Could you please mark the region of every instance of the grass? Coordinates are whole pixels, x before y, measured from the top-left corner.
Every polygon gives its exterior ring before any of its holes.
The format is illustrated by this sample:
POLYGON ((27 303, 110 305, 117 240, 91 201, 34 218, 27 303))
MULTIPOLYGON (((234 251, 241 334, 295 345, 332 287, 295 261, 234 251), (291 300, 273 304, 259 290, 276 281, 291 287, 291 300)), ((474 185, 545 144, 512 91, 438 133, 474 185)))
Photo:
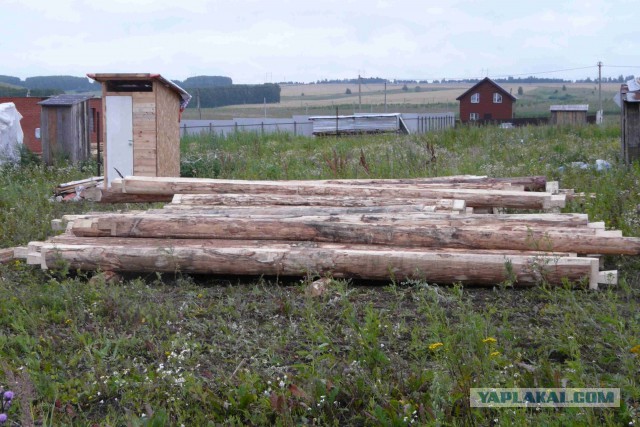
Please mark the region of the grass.
MULTIPOLYGON (((102 274, 44 272, 18 261, 0 268, 0 384, 17 392, 8 416, 15 425, 85 426, 274 425, 626 425, 640 421, 639 358, 632 350, 640 343, 640 316, 636 313, 640 297, 639 265, 637 257, 608 257, 606 264, 621 271, 620 285, 595 292, 565 287, 505 288, 505 284, 490 288, 441 287, 434 283, 416 282, 380 284, 332 280, 327 294, 316 299, 307 294, 310 278, 286 281, 269 278, 195 277, 182 274, 130 276, 112 282, 102 274), (621 408, 510 409, 470 409, 468 399, 470 387, 564 387, 620 387, 621 408)), ((588 128, 531 127, 512 129, 466 127, 422 136, 388 136, 335 139, 242 133, 225 138, 195 137, 182 140, 182 174, 191 176, 248 179, 292 179, 370 177, 409 177, 467 173, 497 176, 544 174, 577 191, 598 193, 598 197, 568 207, 624 231, 625 235, 640 236, 635 187, 640 175, 637 164, 627 169, 618 162, 618 127, 588 128), (596 159, 608 160, 614 168, 601 172, 568 167, 573 161, 593 164, 596 159)), ((0 169, 0 247, 19 245, 49 235, 49 220, 65 213, 93 211, 98 205, 50 203, 47 199, 56 183, 87 176, 92 171, 79 168, 50 169, 34 164, 0 169)))

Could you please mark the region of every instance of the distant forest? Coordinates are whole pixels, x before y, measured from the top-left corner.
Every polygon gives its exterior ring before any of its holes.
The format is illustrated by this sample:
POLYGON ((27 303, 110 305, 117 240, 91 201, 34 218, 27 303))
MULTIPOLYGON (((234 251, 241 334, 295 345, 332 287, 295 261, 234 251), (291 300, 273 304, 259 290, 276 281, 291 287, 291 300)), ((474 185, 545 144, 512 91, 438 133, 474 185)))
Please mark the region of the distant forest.
MULTIPOLYGON (((412 79, 385 79, 377 77, 370 78, 334 79, 329 79, 317 80, 314 84, 330 84, 341 83, 356 84, 360 82, 363 84, 382 83, 405 84, 428 84, 428 80, 412 79)), ((498 83, 570 83, 574 82, 579 83, 597 83, 598 79, 588 77, 584 79, 572 80, 557 78, 548 78, 531 76, 525 77, 514 77, 510 76, 506 78, 494 78, 492 80, 498 83)), ((476 83, 483 79, 478 78, 462 79, 448 79, 444 78, 440 80, 436 79, 431 81, 432 84, 451 83, 476 83)), ((617 77, 602 77, 602 83, 615 82, 622 83, 634 79, 634 75, 626 76, 620 75, 617 77)))
MULTIPOLYGON (((189 92, 193 97, 189 107, 194 108, 199 104, 202 108, 242 104, 269 103, 280 103, 280 86, 276 84, 246 85, 234 85, 231 77, 221 76, 193 76, 182 81, 174 80, 172 81, 189 92)), ((99 91, 101 87, 99 83, 90 81, 87 77, 63 76, 42 76, 30 77, 23 80, 17 77, 0 75, 0 96, 10 96, 19 97, 24 96, 45 97, 70 92, 92 92, 99 91)))

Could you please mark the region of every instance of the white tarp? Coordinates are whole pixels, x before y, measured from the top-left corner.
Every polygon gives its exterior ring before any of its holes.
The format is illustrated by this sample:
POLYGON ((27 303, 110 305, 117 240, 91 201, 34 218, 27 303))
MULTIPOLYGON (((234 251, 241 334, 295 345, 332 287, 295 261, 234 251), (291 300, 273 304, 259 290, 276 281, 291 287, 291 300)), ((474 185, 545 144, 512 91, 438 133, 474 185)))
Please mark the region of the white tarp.
POLYGON ((24 135, 20 123, 22 116, 17 110, 14 103, 0 103, 0 165, 6 162, 17 163, 20 159, 20 149, 23 143, 24 135))

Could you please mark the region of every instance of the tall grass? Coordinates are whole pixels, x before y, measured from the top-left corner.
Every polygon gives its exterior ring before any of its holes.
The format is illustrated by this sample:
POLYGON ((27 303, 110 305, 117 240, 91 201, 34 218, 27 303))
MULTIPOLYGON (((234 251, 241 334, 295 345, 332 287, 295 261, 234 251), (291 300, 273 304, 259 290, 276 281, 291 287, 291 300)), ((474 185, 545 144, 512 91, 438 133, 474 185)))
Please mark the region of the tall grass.
MULTIPOLYGON (((0 387, 10 386, 17 396, 8 416, 15 425, 125 425, 129 426, 226 425, 627 425, 640 422, 640 388, 638 381, 640 270, 636 257, 614 257, 606 261, 622 271, 620 285, 595 293, 566 287, 521 289, 443 287, 419 281, 378 286, 331 279, 328 294, 314 299, 305 292, 311 278, 286 282, 263 278, 241 282, 236 279, 152 274, 110 280, 102 274, 43 272, 19 262, 0 266, 0 387), (468 407, 470 387, 620 387, 623 401, 621 408, 509 409, 476 409, 468 407)), ((567 209, 589 213, 592 221, 601 220, 632 235, 640 235, 636 210, 639 167, 624 167, 619 160, 617 128, 539 128, 503 129, 470 127, 420 136, 386 136, 347 138, 305 138, 282 134, 263 136, 243 133, 221 138, 206 136, 185 138, 182 142, 182 173, 191 176, 242 179, 306 179, 366 177, 413 177, 468 173, 498 176, 544 174, 577 191, 598 194, 574 203, 567 209), (571 162, 593 163, 597 158, 609 161, 613 167, 606 171, 571 167, 571 162)), ((13 246, 47 236, 50 218, 102 208, 91 203, 51 203, 48 199, 55 184, 91 175, 90 170, 79 168, 51 169, 36 165, 0 168, 0 246, 13 246)))

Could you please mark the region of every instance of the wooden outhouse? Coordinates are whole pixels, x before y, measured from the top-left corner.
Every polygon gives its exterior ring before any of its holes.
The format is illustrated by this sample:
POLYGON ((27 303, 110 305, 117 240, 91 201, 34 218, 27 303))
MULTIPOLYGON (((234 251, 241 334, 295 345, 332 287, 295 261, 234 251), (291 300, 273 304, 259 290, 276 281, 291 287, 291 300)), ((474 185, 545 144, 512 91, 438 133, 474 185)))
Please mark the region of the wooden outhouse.
POLYGON ((576 105, 551 105, 550 110, 551 118, 550 123, 554 125, 583 125, 587 124, 587 113, 589 108, 589 104, 578 104, 576 105))
POLYGON ((90 137, 89 100, 92 96, 64 94, 52 97, 38 103, 41 107, 41 115, 40 134, 42 145, 42 157, 45 164, 52 165, 56 160, 69 161, 74 164, 88 160, 90 156, 90 137))
POLYGON ((114 73, 116 74, 87 74, 90 78, 102 83, 102 103, 103 115, 102 122, 104 149, 105 182, 108 188, 113 179, 130 175, 147 176, 180 176, 180 141, 179 126, 180 116, 191 97, 185 90, 158 74, 114 73))
POLYGON ((626 164, 630 164, 640 159, 640 78, 631 80, 621 86, 620 92, 615 101, 621 106, 621 142, 622 156, 626 164))

